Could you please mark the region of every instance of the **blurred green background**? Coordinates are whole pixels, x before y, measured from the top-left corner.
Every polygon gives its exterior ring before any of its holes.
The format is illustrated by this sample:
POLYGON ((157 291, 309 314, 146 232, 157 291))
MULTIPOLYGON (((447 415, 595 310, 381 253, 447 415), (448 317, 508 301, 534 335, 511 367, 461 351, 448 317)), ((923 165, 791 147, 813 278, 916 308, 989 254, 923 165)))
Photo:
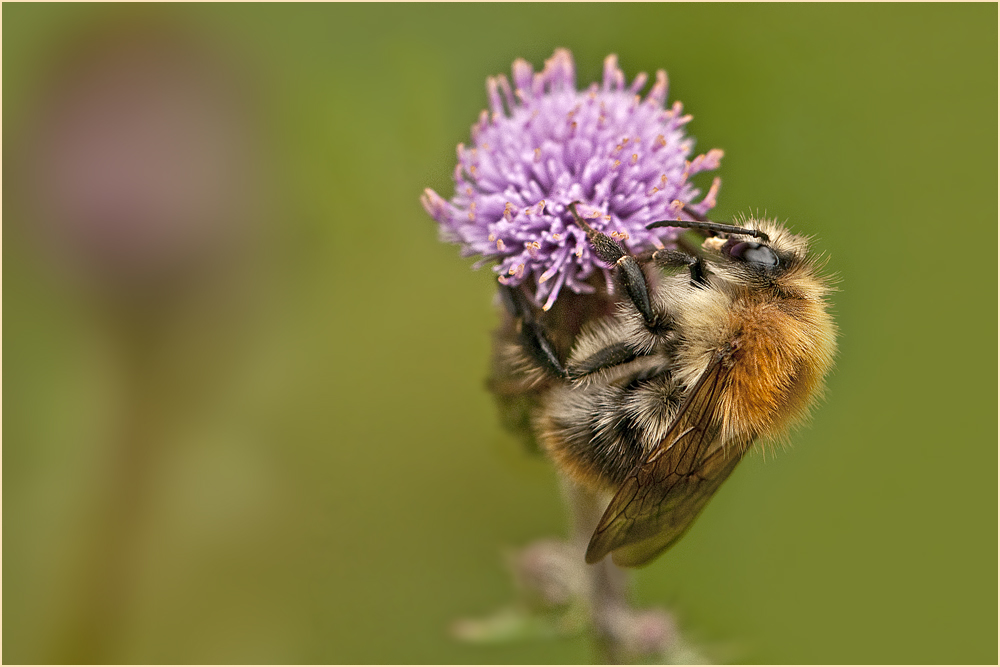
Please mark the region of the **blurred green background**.
POLYGON ((760 210, 814 236, 840 278, 834 306, 843 338, 827 398, 787 452, 744 462, 682 543, 636 577, 636 600, 670 607, 688 638, 720 660, 774 663, 995 663, 997 659, 997 452, 995 363, 997 246, 997 8, 995 4, 709 5, 194 5, 149 7, 9 4, 4 7, 4 382, 3 589, 5 662, 579 663, 593 658, 585 638, 483 647, 455 643, 446 631, 455 618, 487 614, 512 599, 503 551, 566 530, 554 474, 500 429, 484 383, 493 325, 493 278, 441 243, 417 199, 424 186, 449 196, 455 147, 486 103, 484 80, 523 56, 538 68, 558 45, 574 51, 580 86, 599 78, 604 55, 616 52, 628 77, 665 67, 701 150, 724 148, 717 220, 760 210), (175 174, 183 194, 203 183, 216 199, 191 199, 210 219, 234 219, 211 234, 176 232, 156 197, 123 206, 147 207, 151 235, 119 247, 93 215, 75 215, 74 178, 58 166, 78 158, 58 137, 75 135, 57 91, 109 47, 153 28, 197 55, 165 89, 209 91, 198 136, 229 136, 218 153, 248 173, 222 197, 211 178, 175 174))

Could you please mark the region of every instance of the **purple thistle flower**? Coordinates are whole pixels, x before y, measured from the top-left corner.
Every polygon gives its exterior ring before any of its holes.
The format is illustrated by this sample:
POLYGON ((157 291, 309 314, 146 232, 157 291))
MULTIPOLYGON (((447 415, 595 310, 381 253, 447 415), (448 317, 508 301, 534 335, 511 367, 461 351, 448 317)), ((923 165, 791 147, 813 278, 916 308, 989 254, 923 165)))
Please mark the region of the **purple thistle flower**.
POLYGON ((504 75, 486 79, 491 111, 482 111, 472 130, 473 147, 458 144, 454 195, 449 202, 428 188, 420 199, 428 213, 440 223, 441 240, 461 244, 463 255, 482 255, 476 267, 493 262, 501 283, 509 285, 534 284, 536 301, 549 309, 564 286, 580 294, 595 291, 587 281, 596 268, 603 271, 610 291, 612 284, 609 268, 593 254, 583 231, 575 224, 568 206, 578 200, 578 212, 596 229, 621 241, 633 253, 667 246, 675 240, 678 230, 670 228, 646 229, 648 223, 663 220, 692 219, 685 207, 701 217, 714 206, 720 181, 717 177, 706 195, 695 203, 700 191, 687 180, 690 175, 716 169, 724 152, 715 148, 688 161, 694 142, 682 130, 692 116, 683 114, 680 101, 666 110, 667 76, 662 69, 644 100, 639 94, 648 79, 643 72, 628 86, 614 54, 605 58, 603 80, 580 92, 576 90, 574 62, 569 50, 557 49, 539 74, 522 58, 512 63, 513 89, 504 75))

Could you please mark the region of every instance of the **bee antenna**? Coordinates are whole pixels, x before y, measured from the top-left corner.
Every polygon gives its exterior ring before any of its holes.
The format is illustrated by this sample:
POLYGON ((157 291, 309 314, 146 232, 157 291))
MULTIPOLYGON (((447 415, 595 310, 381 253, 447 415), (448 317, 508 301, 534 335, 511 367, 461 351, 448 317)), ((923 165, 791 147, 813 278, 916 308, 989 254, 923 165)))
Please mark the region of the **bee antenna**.
POLYGON ((768 235, 762 231, 708 221, 665 220, 651 223, 646 226, 646 229, 650 229, 666 227, 700 229, 708 231, 730 234, 740 234, 760 238, 766 242, 769 241, 768 235))

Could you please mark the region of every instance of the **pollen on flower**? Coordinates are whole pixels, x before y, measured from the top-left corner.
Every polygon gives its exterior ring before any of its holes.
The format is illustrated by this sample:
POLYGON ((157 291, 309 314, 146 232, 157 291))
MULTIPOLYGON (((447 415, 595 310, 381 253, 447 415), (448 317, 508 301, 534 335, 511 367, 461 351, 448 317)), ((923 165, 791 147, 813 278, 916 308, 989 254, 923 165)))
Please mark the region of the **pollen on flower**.
POLYGON ((695 174, 717 169, 723 154, 718 148, 692 158, 693 142, 682 129, 690 119, 678 101, 666 110, 667 76, 661 69, 644 99, 641 93, 649 78, 641 73, 629 84, 614 55, 605 58, 602 79, 578 91, 574 61, 569 51, 558 48, 539 73, 526 60, 515 60, 510 78, 503 75, 487 78, 488 109, 481 112, 472 128, 472 146, 458 145, 454 195, 447 201, 428 188, 420 198, 426 211, 440 224, 442 240, 459 244, 463 255, 480 255, 485 263, 492 263, 502 285, 523 286, 547 310, 564 288, 584 294, 611 284, 608 266, 595 256, 584 232, 574 222, 568 205, 578 201, 578 211, 596 230, 613 236, 635 253, 672 246, 679 230, 667 228, 645 229, 650 222, 703 216, 714 206, 720 182, 716 178, 705 197, 687 178, 695 174))

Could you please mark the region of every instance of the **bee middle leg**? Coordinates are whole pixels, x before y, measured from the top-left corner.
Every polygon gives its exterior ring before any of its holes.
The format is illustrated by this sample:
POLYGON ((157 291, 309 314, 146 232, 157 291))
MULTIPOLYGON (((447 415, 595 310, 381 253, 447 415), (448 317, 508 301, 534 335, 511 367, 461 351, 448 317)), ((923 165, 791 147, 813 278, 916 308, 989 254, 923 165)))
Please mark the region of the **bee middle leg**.
POLYGON ((534 362, 548 374, 563 379, 569 378, 566 368, 560 360, 553 345, 536 315, 534 308, 524 293, 518 288, 507 286, 501 286, 499 291, 501 298, 512 315, 519 320, 520 326, 519 334, 521 346, 534 362))
POLYGON ((580 379, 597 372, 633 361, 644 354, 625 342, 616 342, 598 350, 580 361, 569 365, 567 371, 570 377, 574 379, 580 379))
POLYGON ((501 285, 499 292, 501 298, 507 309, 519 322, 518 343, 530 359, 549 376, 564 379, 578 380, 599 371, 624 364, 651 353, 651 351, 639 350, 626 342, 615 342, 595 351, 585 358, 574 363, 563 364, 537 316, 532 304, 520 289, 501 285))

